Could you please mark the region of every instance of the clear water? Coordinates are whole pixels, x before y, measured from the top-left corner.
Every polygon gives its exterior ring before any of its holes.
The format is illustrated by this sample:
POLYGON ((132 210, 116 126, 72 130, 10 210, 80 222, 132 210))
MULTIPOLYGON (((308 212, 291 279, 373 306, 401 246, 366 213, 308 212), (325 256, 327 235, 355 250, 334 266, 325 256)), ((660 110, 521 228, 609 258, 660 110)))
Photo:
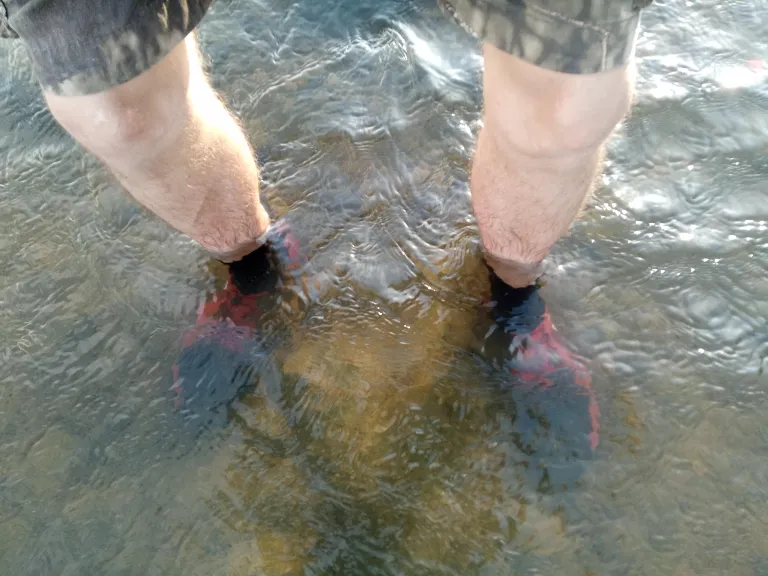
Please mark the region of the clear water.
POLYGON ((648 12, 638 51, 640 79, 635 110, 611 145, 604 176, 588 213, 556 248, 545 296, 565 342, 588 359, 602 415, 600 446, 577 479, 558 490, 546 489, 520 471, 528 458, 510 431, 512 416, 495 394, 504 378, 470 350, 471 332, 486 285, 469 205, 467 176, 481 105, 478 47, 426 0, 219 1, 200 32, 215 82, 243 123, 261 159, 269 210, 291 224, 310 259, 292 302, 264 326, 272 344, 251 375, 256 386, 232 402, 216 426, 196 427, 172 405, 170 368, 181 353, 179 341, 218 274, 200 250, 131 203, 92 159, 79 151, 46 113, 20 46, 1 44, 0 192, 0 573, 9 575, 496 574, 697 574, 768 575, 768 375, 768 72, 767 1, 668 1, 648 12))

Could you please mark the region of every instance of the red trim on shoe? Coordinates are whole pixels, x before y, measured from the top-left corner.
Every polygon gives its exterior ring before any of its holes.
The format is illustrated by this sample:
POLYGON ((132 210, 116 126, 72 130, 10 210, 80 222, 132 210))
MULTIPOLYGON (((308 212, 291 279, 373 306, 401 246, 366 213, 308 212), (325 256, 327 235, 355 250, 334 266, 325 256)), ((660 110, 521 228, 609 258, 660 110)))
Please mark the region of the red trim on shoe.
POLYGON ((575 383, 582 388, 589 397, 589 413, 591 422, 590 443, 593 450, 597 447, 599 440, 598 434, 600 413, 598 404, 591 383, 591 375, 586 365, 557 338, 555 329, 548 312, 545 312, 539 325, 531 333, 514 336, 512 344, 514 350, 513 354, 521 365, 520 369, 511 368, 510 371, 524 381, 531 384, 540 383, 545 390, 554 384, 552 380, 545 375, 565 367, 572 371, 575 383))

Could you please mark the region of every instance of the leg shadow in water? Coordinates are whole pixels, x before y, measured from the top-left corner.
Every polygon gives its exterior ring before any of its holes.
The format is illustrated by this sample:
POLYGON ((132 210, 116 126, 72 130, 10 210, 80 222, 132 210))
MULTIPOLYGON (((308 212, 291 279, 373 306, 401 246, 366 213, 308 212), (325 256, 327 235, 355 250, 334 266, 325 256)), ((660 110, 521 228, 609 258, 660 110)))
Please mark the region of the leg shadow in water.
POLYGON ((591 405, 594 400, 581 386, 575 383, 568 371, 562 370, 551 375, 552 384, 545 386, 514 379, 493 382, 491 410, 504 412, 504 423, 499 432, 514 444, 516 454, 510 456, 515 461, 525 480, 525 486, 535 487, 539 493, 548 494, 576 489, 587 466, 594 456, 591 438, 594 428, 591 405))
POLYGON ((183 349, 178 361, 173 368, 173 403, 177 413, 191 429, 198 431, 222 429, 227 426, 231 418, 231 405, 239 398, 253 391, 263 382, 267 388, 279 387, 280 375, 274 359, 275 342, 267 343, 265 337, 247 336, 239 333, 225 334, 233 326, 223 326, 215 332, 200 338, 191 345, 183 349))

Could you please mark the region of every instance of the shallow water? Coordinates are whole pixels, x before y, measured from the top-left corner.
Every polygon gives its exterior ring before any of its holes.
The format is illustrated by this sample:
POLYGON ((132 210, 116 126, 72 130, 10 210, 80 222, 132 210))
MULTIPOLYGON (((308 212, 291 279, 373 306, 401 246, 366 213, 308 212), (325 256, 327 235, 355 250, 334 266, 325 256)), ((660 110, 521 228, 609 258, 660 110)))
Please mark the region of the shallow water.
POLYGON ((601 413, 599 446, 593 458, 578 460, 520 444, 518 399, 506 396, 504 374, 475 353, 471 343, 487 289, 469 205, 467 178, 481 102, 478 46, 427 1, 219 1, 200 32, 215 83, 245 126, 262 164, 268 209, 291 225, 309 261, 285 289, 285 305, 268 318, 246 389, 206 420, 173 405, 171 367, 181 354, 180 340, 220 274, 199 249, 132 204, 93 160, 81 153, 46 113, 20 46, 2 43, 0 217, 0 363, 0 574, 158 574, 768 574, 768 403, 766 398, 768 342, 768 67, 768 2, 668 2, 648 11, 638 49, 639 79, 636 108, 610 146, 606 169, 589 211, 555 250, 544 295, 565 342, 588 360, 601 413))

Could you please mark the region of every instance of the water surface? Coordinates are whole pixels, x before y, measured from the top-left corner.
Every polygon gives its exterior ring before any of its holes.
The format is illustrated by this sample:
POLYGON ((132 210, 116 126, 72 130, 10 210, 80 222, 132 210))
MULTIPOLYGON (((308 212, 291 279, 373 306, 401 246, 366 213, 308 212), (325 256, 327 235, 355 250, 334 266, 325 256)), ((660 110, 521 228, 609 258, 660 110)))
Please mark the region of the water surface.
POLYGON ((181 353, 180 340, 221 273, 197 247, 131 203, 93 160, 82 153, 46 113, 20 46, 1 44, 0 303, 0 573, 17 575, 274 574, 768 574, 768 473, 767 444, 768 266, 768 2, 669 1, 648 11, 638 49, 639 79, 636 107, 613 141, 591 208, 553 252, 545 297, 565 343, 588 360, 601 412, 600 443, 594 457, 563 467, 555 453, 526 452, 520 441, 518 405, 503 394, 506 375, 477 354, 472 344, 487 290, 466 183, 481 107, 479 47, 426 0, 218 1, 200 32, 214 82, 247 130, 263 168, 264 194, 271 212, 291 225, 309 260, 280 307, 264 324, 264 351, 248 375, 249 387, 204 424, 173 404, 171 368, 181 353), (555 487, 531 461, 563 474, 555 487))

